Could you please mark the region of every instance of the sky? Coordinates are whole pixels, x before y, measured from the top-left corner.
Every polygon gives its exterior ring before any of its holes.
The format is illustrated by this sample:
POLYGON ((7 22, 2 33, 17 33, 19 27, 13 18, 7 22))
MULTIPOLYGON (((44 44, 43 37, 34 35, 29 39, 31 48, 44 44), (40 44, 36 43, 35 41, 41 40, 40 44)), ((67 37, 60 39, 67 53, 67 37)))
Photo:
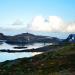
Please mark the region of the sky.
POLYGON ((0 32, 6 34, 10 35, 11 33, 11 35, 20 33, 29 32, 36 34, 43 35, 57 36, 58 37, 64 36, 64 37, 71 33, 74 33, 75 31, 75 0, 0 0, 0 32))

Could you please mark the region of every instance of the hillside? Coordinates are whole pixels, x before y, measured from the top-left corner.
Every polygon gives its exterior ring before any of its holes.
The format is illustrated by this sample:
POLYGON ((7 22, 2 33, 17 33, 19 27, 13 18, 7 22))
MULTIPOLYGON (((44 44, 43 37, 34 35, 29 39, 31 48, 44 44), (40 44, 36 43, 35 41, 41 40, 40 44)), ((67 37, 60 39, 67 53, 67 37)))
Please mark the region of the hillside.
POLYGON ((66 45, 62 47, 55 51, 43 53, 32 57, 30 58, 23 58, 10 61, 5 61, 7 62, 0 63, 0 75, 75 75, 75 45, 73 44, 68 44, 70 45, 66 45))
POLYGON ((64 44, 64 42, 67 43, 75 43, 75 34, 70 34, 67 38, 62 41, 64 44))
POLYGON ((47 43, 57 43, 61 40, 55 37, 45 36, 40 35, 36 35, 29 33, 23 33, 11 36, 9 35, 5 35, 2 33, 0 33, 0 40, 5 40, 7 42, 5 43, 14 44, 21 44, 34 43, 38 42, 47 43))

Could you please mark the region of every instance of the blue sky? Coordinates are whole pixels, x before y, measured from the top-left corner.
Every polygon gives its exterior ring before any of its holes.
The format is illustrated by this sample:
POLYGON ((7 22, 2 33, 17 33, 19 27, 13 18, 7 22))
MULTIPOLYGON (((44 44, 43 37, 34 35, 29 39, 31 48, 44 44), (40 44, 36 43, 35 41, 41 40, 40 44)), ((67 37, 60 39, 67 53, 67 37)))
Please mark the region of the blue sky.
POLYGON ((75 0, 0 0, 0 22, 1 24, 5 22, 6 23, 11 23, 17 19, 21 19, 27 23, 28 22, 35 16, 42 15, 46 17, 49 16, 58 16, 62 17, 65 21, 75 20, 75 13, 74 15, 75 11, 75 0))
MULTIPOLYGON (((0 0, 0 26, 2 29, 1 28, 0 32, 4 32, 9 31, 12 29, 8 28, 10 29, 2 28, 5 27, 12 27, 8 25, 11 24, 12 24, 17 20, 23 22, 24 25, 26 25, 30 23, 31 23, 31 22, 35 16, 44 16, 44 18, 48 18, 50 16, 57 16, 61 17, 64 21, 65 22, 75 21, 75 0, 0 0), (3 30, 5 29, 5 31, 3 30)), ((20 31, 23 32, 23 31, 24 30, 20 31)), ((13 34, 13 31, 12 32, 13 34)))

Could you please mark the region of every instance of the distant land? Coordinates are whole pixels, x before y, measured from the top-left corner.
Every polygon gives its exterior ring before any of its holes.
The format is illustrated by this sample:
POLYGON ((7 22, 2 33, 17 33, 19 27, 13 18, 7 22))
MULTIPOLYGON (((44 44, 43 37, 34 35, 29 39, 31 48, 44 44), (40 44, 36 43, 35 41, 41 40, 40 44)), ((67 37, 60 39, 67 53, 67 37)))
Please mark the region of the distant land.
POLYGON ((22 44, 33 43, 37 42, 48 43, 56 43, 60 41, 62 39, 56 38, 58 37, 45 36, 40 35, 36 35, 29 33, 23 33, 11 36, 9 35, 5 35, 2 33, 0 33, 0 39, 1 41, 5 41, 6 43, 13 44, 22 44))
POLYGON ((33 49, 25 49, 27 50, 22 49, 24 46, 18 47, 15 47, 15 50, 10 50, 8 49, 9 50, 2 49, 4 50, 0 50, 0 52, 7 52, 11 53, 18 52, 43 52, 52 51, 56 50, 55 46, 57 46, 59 48, 67 44, 74 43, 75 43, 75 34, 70 34, 67 38, 63 39, 61 39, 54 37, 47 36, 43 36, 39 35, 41 36, 37 35, 36 35, 28 33, 24 33, 12 36, 8 36, 1 33, 0 34, 0 42, 4 42, 8 44, 19 44, 23 45, 28 44, 40 42, 41 43, 45 43, 43 44, 48 43, 52 43, 52 45, 46 46, 44 44, 44 47, 40 47, 36 49, 32 48, 33 49), (23 50, 16 50, 16 48, 18 49, 20 48, 23 50))
POLYGON ((63 41, 66 42, 75 42, 75 34, 69 34, 69 36, 67 38, 63 39, 62 39, 55 37, 49 36, 37 35, 29 33, 23 33, 11 36, 12 35, 6 35, 2 33, 0 33, 0 42, 3 41, 9 44, 22 44, 35 43, 39 42, 42 43, 59 43, 63 41))

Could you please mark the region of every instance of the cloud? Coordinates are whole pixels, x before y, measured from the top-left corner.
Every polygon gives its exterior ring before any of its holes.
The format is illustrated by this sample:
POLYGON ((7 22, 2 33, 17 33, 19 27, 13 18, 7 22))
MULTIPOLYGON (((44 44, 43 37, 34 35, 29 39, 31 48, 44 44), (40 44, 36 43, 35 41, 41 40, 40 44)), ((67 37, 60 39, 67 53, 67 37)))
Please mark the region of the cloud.
POLYGON ((75 22, 71 22, 67 24, 66 23, 66 28, 65 32, 75 32, 75 22))
POLYGON ((1 31, 4 32, 4 31, 8 33, 9 32, 17 33, 20 32, 28 32, 26 31, 33 32, 60 32, 73 33, 75 32, 75 22, 67 22, 69 23, 64 22, 64 21, 61 17, 57 16, 48 16, 48 18, 46 18, 42 16, 35 16, 32 20, 32 22, 27 25, 23 23, 25 22, 20 21, 22 20, 17 20, 11 24, 1 25, 0 26, 0 33, 1 31))
POLYGON ((11 31, 14 30, 15 31, 16 30, 20 30, 25 28, 26 30, 27 25, 25 25, 21 20, 17 20, 11 24, 0 25, 0 29, 1 27, 4 31, 4 29, 7 30, 7 29, 11 31))
POLYGON ((55 16, 50 16, 47 18, 42 17, 44 16, 38 16, 34 17, 34 18, 30 24, 29 23, 28 30, 32 31, 36 31, 49 32, 75 32, 75 22, 71 23, 73 22, 69 23, 65 23, 63 19, 61 17, 55 16))
POLYGON ((19 19, 18 19, 11 25, 24 25, 24 23, 19 19))
POLYGON ((45 22, 45 18, 41 16, 36 16, 33 20, 31 24, 29 24, 28 29, 32 31, 50 31, 50 26, 49 28, 48 22, 45 22))

